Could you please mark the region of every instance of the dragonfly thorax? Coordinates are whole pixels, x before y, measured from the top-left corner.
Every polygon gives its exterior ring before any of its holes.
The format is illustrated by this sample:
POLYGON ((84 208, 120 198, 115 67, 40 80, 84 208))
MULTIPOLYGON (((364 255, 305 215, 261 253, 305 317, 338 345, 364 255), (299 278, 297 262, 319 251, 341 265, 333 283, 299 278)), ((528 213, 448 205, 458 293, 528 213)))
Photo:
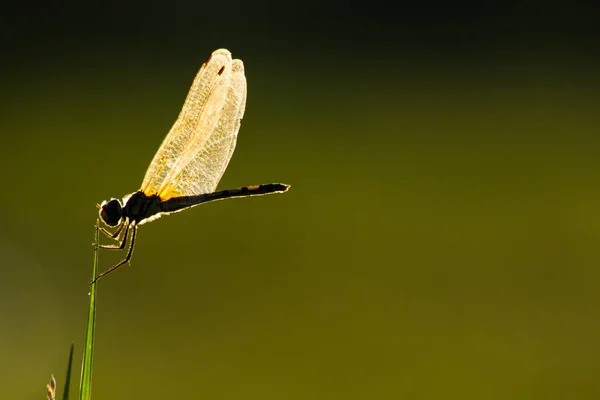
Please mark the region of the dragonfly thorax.
POLYGON ((102 202, 99 213, 100 217, 105 224, 109 226, 117 226, 121 220, 123 216, 123 211, 121 203, 118 199, 112 198, 111 200, 102 202))

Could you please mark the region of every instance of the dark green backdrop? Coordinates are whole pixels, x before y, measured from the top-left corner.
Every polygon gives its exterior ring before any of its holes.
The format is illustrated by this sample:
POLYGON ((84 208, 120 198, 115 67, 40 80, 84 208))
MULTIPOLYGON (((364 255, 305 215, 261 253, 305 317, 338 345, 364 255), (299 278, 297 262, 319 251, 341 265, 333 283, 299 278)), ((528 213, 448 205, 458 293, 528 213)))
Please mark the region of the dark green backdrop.
MULTIPOLYGON (((79 374, 97 202, 137 190, 150 160, 176 118, 195 73, 212 50, 225 46, 246 63, 248 102, 235 154, 219 188, 279 181, 293 185, 289 194, 208 204, 141 227, 133 263, 102 281, 99 287, 94 383, 94 399, 595 399, 599 397, 600 161, 597 19, 592 9, 575 8, 568 2, 521 2, 519 6, 458 4, 388 8, 376 3, 305 3, 294 7, 265 3, 148 3, 141 5, 37 7, 8 10, 3 14, 0 108, 0 384, 5 399, 41 399, 52 371, 62 387, 70 343, 76 346, 75 377, 79 374)), ((109 268, 120 256, 101 253, 101 269, 109 268)))

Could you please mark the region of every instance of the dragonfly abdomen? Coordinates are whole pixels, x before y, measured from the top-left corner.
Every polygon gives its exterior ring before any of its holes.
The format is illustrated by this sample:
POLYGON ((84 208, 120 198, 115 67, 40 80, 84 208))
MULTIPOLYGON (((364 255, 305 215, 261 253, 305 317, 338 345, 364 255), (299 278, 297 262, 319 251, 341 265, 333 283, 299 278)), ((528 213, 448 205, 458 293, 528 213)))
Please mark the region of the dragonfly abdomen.
POLYGON ((289 185, 277 183, 272 183, 268 184, 249 186, 192 196, 187 196, 175 197, 162 202, 162 212, 166 213, 179 211, 188 207, 191 207, 202 203, 236 197, 245 197, 270 194, 275 193, 281 193, 285 192, 289 189, 289 185))

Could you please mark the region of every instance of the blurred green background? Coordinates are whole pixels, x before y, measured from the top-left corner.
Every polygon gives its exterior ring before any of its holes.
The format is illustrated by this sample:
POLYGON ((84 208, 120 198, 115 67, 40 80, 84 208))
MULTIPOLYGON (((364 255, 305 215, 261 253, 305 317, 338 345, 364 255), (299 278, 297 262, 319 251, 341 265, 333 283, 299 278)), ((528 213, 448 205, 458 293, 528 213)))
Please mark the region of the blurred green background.
MULTIPOLYGON (((263 2, 242 3, 150 2, 137 6, 127 3, 93 7, 67 3, 5 10, 1 23, 0 191, 0 386, 6 399, 41 399, 52 371, 62 387, 70 343, 75 342, 75 395, 84 336, 97 202, 137 190, 152 157, 177 116, 196 71, 212 51, 223 46, 245 62, 249 97, 236 151, 219 188, 281 181, 293 185, 288 194, 208 204, 141 227, 132 263, 99 284, 94 383, 95 399, 441 399, 599 399, 600 166, 598 29, 595 11, 568 2, 470 3, 387 8, 379 4, 305 2, 297 6, 263 2)), ((102 252, 101 270, 112 266, 122 255, 102 252)))

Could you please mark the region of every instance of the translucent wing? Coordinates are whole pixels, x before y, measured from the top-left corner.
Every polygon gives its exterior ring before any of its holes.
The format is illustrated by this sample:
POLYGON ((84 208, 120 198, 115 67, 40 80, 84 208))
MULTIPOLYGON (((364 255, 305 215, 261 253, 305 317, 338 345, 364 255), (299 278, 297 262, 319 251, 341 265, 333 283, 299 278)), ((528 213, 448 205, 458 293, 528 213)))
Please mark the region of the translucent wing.
POLYGON ((241 60, 232 60, 229 51, 222 49, 214 51, 211 56, 202 66, 194 81, 178 118, 156 154, 146 173, 141 189, 146 195, 157 194, 164 200, 177 196, 197 195, 214 191, 228 164, 234 150, 241 119, 244 113, 246 97, 246 83, 243 64, 241 60))

